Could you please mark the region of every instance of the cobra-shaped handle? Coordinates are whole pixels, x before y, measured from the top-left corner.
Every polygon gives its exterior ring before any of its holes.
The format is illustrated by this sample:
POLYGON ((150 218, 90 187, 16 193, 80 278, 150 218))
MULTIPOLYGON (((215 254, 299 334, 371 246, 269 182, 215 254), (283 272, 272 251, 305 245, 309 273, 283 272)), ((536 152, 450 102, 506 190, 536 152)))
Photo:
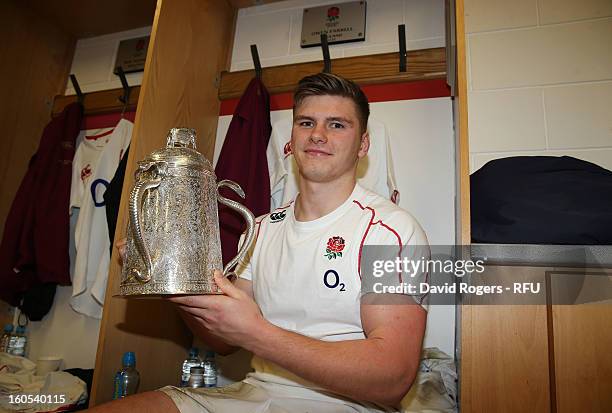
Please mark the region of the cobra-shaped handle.
POLYGON ((231 271, 238 262, 243 258, 250 247, 254 237, 255 229, 255 218, 251 211, 243 205, 233 200, 224 197, 220 195, 219 190, 222 187, 226 187, 238 194, 241 198, 245 198, 245 194, 241 187, 236 183, 230 180, 221 180, 217 185, 218 199, 220 203, 240 213, 244 218, 247 224, 247 227, 245 239, 236 256, 230 260, 224 268, 223 275, 226 277, 232 274, 231 271))
POLYGON ((129 210, 130 226, 136 248, 145 266, 144 274, 136 268, 131 269, 132 274, 139 282, 146 283, 151 280, 152 262, 150 254, 143 237, 142 232, 141 215, 142 198, 147 190, 158 187, 162 179, 161 175, 150 179, 146 179, 138 182, 131 191, 129 205, 129 210))

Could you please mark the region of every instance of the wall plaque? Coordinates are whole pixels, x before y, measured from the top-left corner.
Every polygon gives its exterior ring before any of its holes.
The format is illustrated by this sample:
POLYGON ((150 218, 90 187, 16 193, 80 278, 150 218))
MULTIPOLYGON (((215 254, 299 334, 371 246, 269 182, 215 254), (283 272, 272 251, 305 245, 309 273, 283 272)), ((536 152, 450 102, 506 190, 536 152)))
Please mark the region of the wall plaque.
POLYGON ((342 3, 304 9, 303 16, 301 42, 301 47, 303 48, 319 46, 321 44, 320 37, 322 33, 327 33, 328 44, 335 44, 360 41, 365 41, 366 17, 366 1, 354 1, 352 2, 342 3))
POLYGON ((121 65, 125 73, 143 71, 144 69, 146 59, 150 36, 144 37, 122 40, 119 45, 115 62, 115 69, 121 65))

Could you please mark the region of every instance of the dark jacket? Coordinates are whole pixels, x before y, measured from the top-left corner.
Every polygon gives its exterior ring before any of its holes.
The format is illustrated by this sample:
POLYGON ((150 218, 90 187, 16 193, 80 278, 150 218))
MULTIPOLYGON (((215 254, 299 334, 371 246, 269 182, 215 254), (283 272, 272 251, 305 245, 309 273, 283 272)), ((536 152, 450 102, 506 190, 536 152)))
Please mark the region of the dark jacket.
POLYGON ((53 283, 70 286, 69 259, 69 201, 73 159, 75 151, 75 143, 79 132, 82 119, 82 110, 79 104, 75 103, 67 106, 59 116, 53 119, 45 128, 37 151, 30 160, 27 172, 18 190, 6 220, 3 236, 0 246, 0 298, 12 305, 18 305, 24 293, 37 284, 46 283, 53 283))
MULTIPOLYGON (((249 84, 239 102, 229 127, 215 170, 218 180, 229 179, 239 184, 247 195, 244 201, 230 190, 222 189, 222 194, 247 206, 255 216, 270 212, 270 181, 266 156, 266 152, 271 132, 269 95, 264 85, 258 78, 254 78, 249 84)), ((239 214, 224 206, 219 205, 219 217, 221 232, 221 242, 224 265, 236 255, 239 238, 246 227, 244 221, 239 214)))

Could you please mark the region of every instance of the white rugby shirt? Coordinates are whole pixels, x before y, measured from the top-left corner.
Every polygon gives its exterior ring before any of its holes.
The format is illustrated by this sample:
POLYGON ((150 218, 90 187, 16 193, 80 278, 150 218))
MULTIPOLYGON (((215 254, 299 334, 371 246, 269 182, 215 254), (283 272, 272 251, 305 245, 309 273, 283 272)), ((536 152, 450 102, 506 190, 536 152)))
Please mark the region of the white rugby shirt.
MULTIPOLYGON (((276 326, 310 337, 327 341, 335 341, 365 338, 360 316, 360 303, 362 283, 361 277, 367 275, 362 266, 364 245, 386 245, 391 256, 405 256, 415 258, 414 254, 422 254, 424 245, 429 254, 427 238, 420 225, 410 214, 393 203, 357 184, 348 199, 334 211, 316 220, 305 222, 297 221, 294 214, 294 202, 256 219, 256 239, 246 257, 239 265, 236 271, 239 277, 252 281, 254 297, 265 318, 276 326)), ((255 356, 251 365, 256 371, 280 376, 308 387, 314 387, 294 375, 274 364, 255 356)), ((412 277, 407 274, 394 273, 379 279, 386 285, 416 284, 426 281, 427 273, 419 273, 412 277)), ((414 294, 413 299, 427 309, 424 296, 414 294)))

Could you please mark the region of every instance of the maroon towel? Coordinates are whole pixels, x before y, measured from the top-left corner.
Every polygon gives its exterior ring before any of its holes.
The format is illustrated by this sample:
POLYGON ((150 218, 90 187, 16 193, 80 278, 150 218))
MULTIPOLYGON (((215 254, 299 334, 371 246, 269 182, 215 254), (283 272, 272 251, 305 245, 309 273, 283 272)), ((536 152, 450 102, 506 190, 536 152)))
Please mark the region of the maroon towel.
MULTIPOLYGON (((242 199, 230 190, 225 188, 221 190, 223 196, 236 200, 246 206, 257 216, 268 213, 270 209, 270 181, 267 163, 266 152, 271 132, 269 94, 260 79, 254 78, 249 84, 239 102, 229 127, 215 170, 218 180, 229 179, 239 183, 246 195, 246 200, 242 199)), ((241 234, 246 228, 246 224, 240 215, 227 207, 219 205, 219 214, 223 263, 229 262, 237 253, 237 245, 241 234)))
POLYGON ((18 305, 24 293, 38 283, 56 283, 70 286, 69 259, 69 203, 72 168, 76 139, 79 133, 82 119, 82 110, 79 104, 75 103, 67 106, 59 116, 53 119, 45 128, 37 151, 31 159, 25 176, 18 190, 6 220, 2 241, 0 245, 0 298, 12 305, 18 305))

